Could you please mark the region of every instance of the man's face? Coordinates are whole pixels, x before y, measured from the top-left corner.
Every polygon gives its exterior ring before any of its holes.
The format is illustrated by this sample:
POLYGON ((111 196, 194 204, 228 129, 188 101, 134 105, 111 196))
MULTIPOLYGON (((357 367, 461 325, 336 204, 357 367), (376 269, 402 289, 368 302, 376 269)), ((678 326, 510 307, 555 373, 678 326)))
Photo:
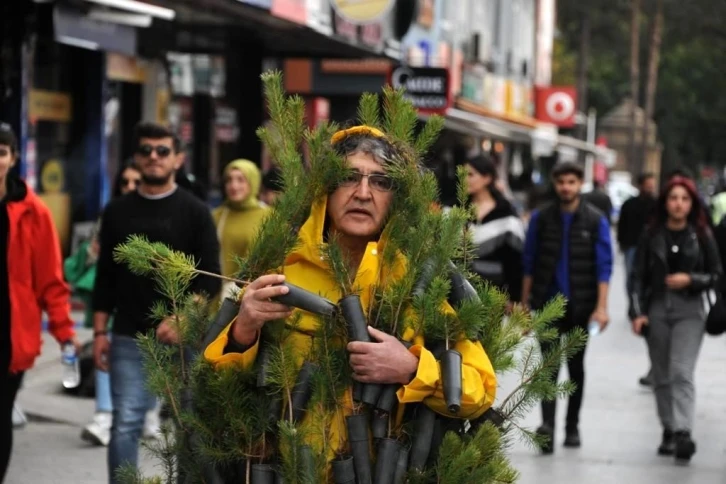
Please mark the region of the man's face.
POLYGON ((141 138, 137 147, 134 157, 136 162, 141 169, 142 179, 145 184, 152 185, 164 185, 170 181, 174 176, 176 171, 180 168, 184 160, 182 153, 175 153, 173 139, 170 137, 157 139, 145 138, 141 138))
POLYGON ((392 184, 390 178, 386 177, 384 168, 370 155, 362 153, 355 153, 348 156, 347 160, 349 167, 354 170, 354 174, 340 185, 328 198, 327 213, 330 220, 332 229, 344 236, 371 239, 377 235, 382 229, 393 197, 392 184))
POLYGON ((578 197, 582 184, 582 180, 577 175, 568 173, 558 176, 555 180, 555 188, 558 198, 561 203, 571 203, 578 197))
POLYGON ((14 153, 10 146, 6 145, 0 144, 0 180, 4 181, 13 165, 15 164, 16 158, 14 153))
POLYGON ((656 182, 654 177, 649 177, 643 181, 641 188, 641 192, 647 195, 655 196, 656 192, 656 182))

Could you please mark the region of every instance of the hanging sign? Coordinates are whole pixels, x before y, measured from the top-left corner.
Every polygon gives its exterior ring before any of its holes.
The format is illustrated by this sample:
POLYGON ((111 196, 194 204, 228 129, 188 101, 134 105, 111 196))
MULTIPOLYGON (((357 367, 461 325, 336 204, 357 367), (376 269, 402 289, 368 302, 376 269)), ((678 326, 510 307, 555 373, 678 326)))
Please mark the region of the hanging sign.
POLYGON ((405 97, 410 100, 419 112, 429 114, 445 114, 451 103, 449 70, 444 68, 397 66, 390 73, 390 83, 395 89, 403 88, 405 92, 405 97))

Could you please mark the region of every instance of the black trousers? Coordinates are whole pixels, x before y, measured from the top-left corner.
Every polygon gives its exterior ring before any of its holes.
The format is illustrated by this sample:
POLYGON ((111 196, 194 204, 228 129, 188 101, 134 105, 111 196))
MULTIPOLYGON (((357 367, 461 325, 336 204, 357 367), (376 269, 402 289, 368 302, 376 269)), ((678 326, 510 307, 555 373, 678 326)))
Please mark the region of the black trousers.
POLYGON ((11 375, 6 373, 8 365, 1 367, 4 371, 0 375, 0 484, 4 482, 5 476, 8 468, 12 450, 13 436, 12 413, 15 399, 23 378, 23 373, 11 375))
MULTIPOLYGON (((569 378, 576 386, 575 392, 569 398, 566 421, 566 429, 571 430, 577 429, 579 424, 579 415, 583 399, 585 378, 584 361, 586 348, 585 344, 567 363, 569 378)), ((568 310, 564 317, 555 324, 560 337, 576 327, 582 328, 586 331, 588 322, 589 313, 585 316, 575 316, 572 312, 568 310)), ((555 429, 556 401, 541 401, 543 424, 548 425, 555 429)), ((547 353, 557 341, 546 342, 540 341, 541 350, 543 354, 547 353)), ((559 367, 553 378, 556 380, 559 374, 559 367)))

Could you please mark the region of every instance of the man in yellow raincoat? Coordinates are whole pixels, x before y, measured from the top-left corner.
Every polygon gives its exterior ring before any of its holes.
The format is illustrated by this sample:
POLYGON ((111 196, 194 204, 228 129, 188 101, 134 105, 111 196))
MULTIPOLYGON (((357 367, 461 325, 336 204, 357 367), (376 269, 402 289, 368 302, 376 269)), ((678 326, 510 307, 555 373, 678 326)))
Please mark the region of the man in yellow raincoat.
MULTIPOLYGON (((392 181, 386 174, 385 161, 393 148, 382 132, 372 127, 358 126, 336 133, 332 140, 335 148, 347 161, 353 172, 327 198, 314 203, 309 218, 300 230, 300 244, 286 259, 282 274, 262 276, 247 286, 240 300, 240 309, 236 318, 205 350, 204 357, 217 366, 234 364, 246 367, 253 365, 258 353, 260 331, 266 322, 293 316, 290 308, 273 301, 277 297, 287 293, 288 289, 280 284, 285 281, 321 295, 336 303, 341 297, 340 290, 320 250, 328 236, 335 236, 356 273, 354 285, 359 288, 363 308, 367 312, 371 303, 371 297, 382 270, 380 256, 383 252, 380 239, 395 192, 392 181)), ((461 340, 453 347, 463 355, 461 409, 456 416, 448 413, 442 389, 440 364, 429 349, 425 348, 423 338, 404 334, 403 339, 414 343, 408 349, 395 337, 369 327, 372 343, 352 342, 347 345, 354 379, 364 383, 397 383, 403 385, 397 394, 400 405, 421 402, 443 416, 473 419, 483 414, 494 402, 497 381, 490 360, 479 342, 461 340)), ((284 343, 291 345, 300 365, 312 346, 312 335, 320 322, 313 314, 303 313, 299 324, 284 343)), ((328 434, 329 459, 342 450, 338 448, 348 439, 340 438, 345 429, 336 424, 328 434)), ((348 390, 341 404, 342 412, 347 416, 353 412, 352 390, 348 390)), ((320 442, 309 442, 319 449, 320 442)), ((320 440, 313 433, 310 440, 320 440)))

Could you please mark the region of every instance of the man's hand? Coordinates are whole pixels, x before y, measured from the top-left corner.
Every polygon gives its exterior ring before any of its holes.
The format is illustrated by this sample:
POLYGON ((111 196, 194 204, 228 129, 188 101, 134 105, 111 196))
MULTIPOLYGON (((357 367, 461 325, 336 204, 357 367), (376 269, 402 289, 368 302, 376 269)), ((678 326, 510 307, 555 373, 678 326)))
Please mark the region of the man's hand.
POLYGON ((600 332, 604 331, 607 326, 609 322, 608 315, 606 309, 602 308, 597 308, 591 316, 590 321, 597 321, 600 327, 600 332))
POLYGON ((632 325, 633 331, 635 334, 640 336, 642 333, 643 327, 647 325, 649 320, 647 316, 639 316, 632 320, 632 325))
POLYGON ((271 299, 289 293, 289 288, 280 285, 285 281, 284 275, 266 275, 260 277, 247 286, 240 302, 240 309, 231 330, 234 341, 243 345, 250 345, 255 341, 257 334, 264 324, 269 321, 288 318, 292 312, 288 306, 271 301, 271 299))
POLYGON ((675 290, 679 290, 687 287, 691 285, 692 280, 690 275, 686 273, 681 272, 666 276, 665 281, 666 286, 670 289, 675 290))
POLYGON ((180 340, 177 329, 177 323, 175 320, 175 316, 170 316, 163 320, 161 324, 157 327, 156 331, 156 335, 157 339, 163 343, 170 344, 178 344, 180 340))
POLYGON ((94 360, 96 368, 102 371, 107 372, 109 369, 109 362, 110 342, 107 334, 99 334, 94 337, 93 348, 94 360))
POLYGON ((350 354, 350 364, 354 371, 353 378, 359 382, 368 383, 379 383, 384 384, 393 383, 408 384, 417 370, 419 361, 397 338, 369 326, 368 331, 372 338, 377 341, 372 343, 358 342, 351 342, 347 345, 347 349, 350 354))

